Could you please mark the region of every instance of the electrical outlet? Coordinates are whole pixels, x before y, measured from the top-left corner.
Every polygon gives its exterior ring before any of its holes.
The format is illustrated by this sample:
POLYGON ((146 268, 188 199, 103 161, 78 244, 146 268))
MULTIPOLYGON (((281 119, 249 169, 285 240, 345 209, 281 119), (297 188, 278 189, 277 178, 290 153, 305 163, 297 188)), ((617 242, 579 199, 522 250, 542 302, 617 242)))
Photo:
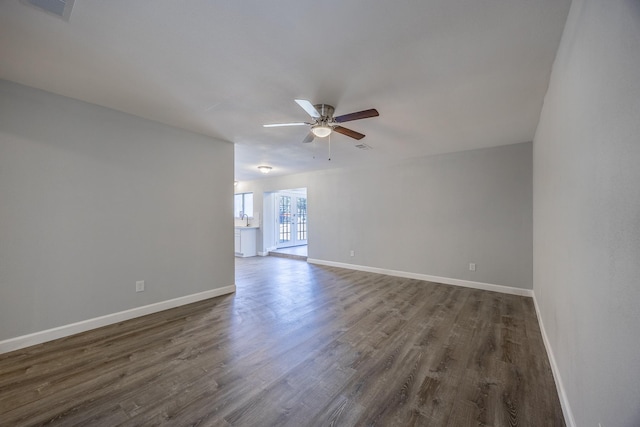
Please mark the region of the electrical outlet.
POLYGON ((353 257, 354 257, 355 253, 355 251, 353 250, 350 251, 350 256, 353 257))
POLYGON ((476 264, 474 263, 470 263, 469 266, 469 271, 476 271, 476 264))
POLYGON ((145 290, 145 282, 143 281, 136 281, 136 292, 141 292, 145 290))

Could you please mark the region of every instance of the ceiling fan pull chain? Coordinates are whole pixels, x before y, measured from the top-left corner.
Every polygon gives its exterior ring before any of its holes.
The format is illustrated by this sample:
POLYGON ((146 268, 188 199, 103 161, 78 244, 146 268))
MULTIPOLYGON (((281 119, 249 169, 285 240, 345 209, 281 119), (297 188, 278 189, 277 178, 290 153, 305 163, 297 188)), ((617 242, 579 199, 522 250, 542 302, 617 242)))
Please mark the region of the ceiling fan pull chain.
POLYGON ((316 140, 312 141, 313 158, 315 161, 316 157, 318 144, 317 145, 315 141, 316 140))
POLYGON ((331 161, 331 134, 329 134, 329 138, 328 145, 329 155, 328 160, 331 161))

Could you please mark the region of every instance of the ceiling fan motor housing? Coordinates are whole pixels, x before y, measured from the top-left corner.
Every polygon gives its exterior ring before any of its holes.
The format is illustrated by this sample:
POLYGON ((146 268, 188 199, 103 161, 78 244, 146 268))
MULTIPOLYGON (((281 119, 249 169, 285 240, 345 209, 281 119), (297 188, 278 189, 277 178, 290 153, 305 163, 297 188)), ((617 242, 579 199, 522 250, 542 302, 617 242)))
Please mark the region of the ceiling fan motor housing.
POLYGON ((314 107, 318 112, 322 116, 318 119, 319 123, 321 121, 330 121, 330 120, 333 116, 335 110, 333 106, 325 104, 318 104, 314 105, 314 107))

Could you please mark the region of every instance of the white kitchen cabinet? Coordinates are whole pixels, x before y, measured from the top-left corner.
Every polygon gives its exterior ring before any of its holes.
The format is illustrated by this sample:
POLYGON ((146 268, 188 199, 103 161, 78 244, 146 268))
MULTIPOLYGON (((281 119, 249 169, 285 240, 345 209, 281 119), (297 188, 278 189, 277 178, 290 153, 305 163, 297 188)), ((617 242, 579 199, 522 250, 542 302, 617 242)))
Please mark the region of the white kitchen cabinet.
POLYGON ((234 241, 235 243, 235 255, 241 257, 249 257, 257 255, 256 246, 256 233, 257 227, 235 227, 234 241))

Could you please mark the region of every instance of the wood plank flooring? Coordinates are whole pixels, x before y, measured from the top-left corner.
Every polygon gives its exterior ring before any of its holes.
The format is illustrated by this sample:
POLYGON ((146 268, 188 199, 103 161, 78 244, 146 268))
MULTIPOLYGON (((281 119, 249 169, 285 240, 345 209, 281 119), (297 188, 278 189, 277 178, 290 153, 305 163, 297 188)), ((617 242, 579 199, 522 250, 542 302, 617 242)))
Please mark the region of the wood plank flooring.
POLYGON ((144 425, 277 426, 565 426, 531 298, 522 297, 308 264, 302 261, 274 257, 236 258, 236 293, 166 311, 10 353, 0 355, 0 426, 53 425, 140 426, 144 425))

